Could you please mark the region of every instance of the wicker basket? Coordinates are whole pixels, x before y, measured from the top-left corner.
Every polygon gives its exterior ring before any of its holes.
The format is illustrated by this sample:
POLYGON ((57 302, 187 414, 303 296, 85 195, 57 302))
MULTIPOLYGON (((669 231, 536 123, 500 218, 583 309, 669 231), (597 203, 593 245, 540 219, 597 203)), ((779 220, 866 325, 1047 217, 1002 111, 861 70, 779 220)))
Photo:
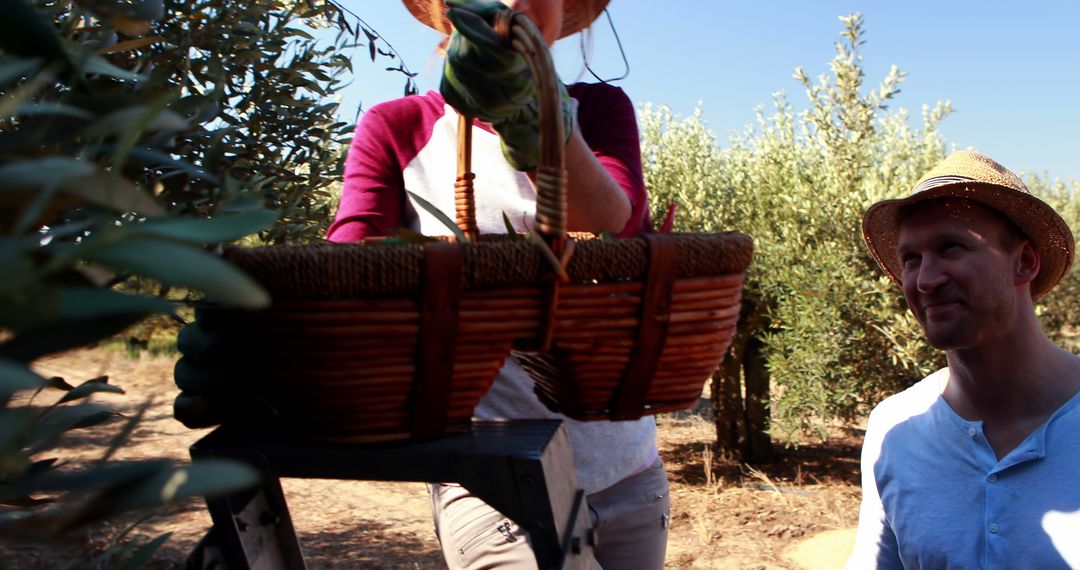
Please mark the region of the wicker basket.
MULTIPOLYGON (((201 324, 209 333, 241 336, 245 346, 259 349, 238 351, 229 367, 244 371, 228 374, 232 392, 246 394, 273 412, 268 427, 308 440, 343 441, 371 441, 431 437, 467 430, 474 407, 492 383, 515 341, 537 322, 536 315, 524 321, 506 318, 506 311, 518 304, 504 284, 528 279, 489 271, 476 273, 499 277, 490 281, 470 278, 477 264, 497 264, 503 255, 513 255, 514 247, 439 243, 424 248, 329 244, 226 249, 225 258, 248 273, 268 290, 274 302, 269 309, 250 312, 205 305, 198 310, 201 324)), ((251 422, 251 416, 237 413, 236 421, 251 422)), ((531 245, 522 243, 516 250, 533 250, 531 245)))
POLYGON ((667 411, 689 409, 698 402, 705 382, 723 359, 734 334, 739 314, 743 273, 715 277, 668 279, 662 285, 670 288, 660 301, 646 302, 649 287, 636 282, 603 288, 613 293, 601 294, 598 286, 566 287, 561 297, 552 347, 544 352, 514 352, 517 359, 537 383, 537 394, 547 407, 579 420, 626 420, 667 411))
POLYGON ((736 232, 705 234, 652 234, 628 240, 572 239, 565 230, 566 207, 561 120, 553 67, 545 44, 531 23, 520 24, 517 13, 498 22, 496 28, 531 63, 541 95, 542 141, 535 230, 546 246, 517 236, 478 236, 472 192, 470 118, 459 122, 459 173, 456 185, 457 221, 470 243, 443 242, 403 246, 336 244, 227 249, 225 257, 265 286, 273 299, 272 308, 252 313, 216 308, 202 310, 207 323, 242 334, 261 349, 255 373, 246 374, 244 389, 273 406, 276 425, 309 438, 340 441, 431 437, 467 429, 474 406, 490 386, 512 348, 536 382, 537 394, 546 405, 577 419, 625 419, 692 406, 729 345, 738 315, 742 279, 752 254, 752 240, 736 232))

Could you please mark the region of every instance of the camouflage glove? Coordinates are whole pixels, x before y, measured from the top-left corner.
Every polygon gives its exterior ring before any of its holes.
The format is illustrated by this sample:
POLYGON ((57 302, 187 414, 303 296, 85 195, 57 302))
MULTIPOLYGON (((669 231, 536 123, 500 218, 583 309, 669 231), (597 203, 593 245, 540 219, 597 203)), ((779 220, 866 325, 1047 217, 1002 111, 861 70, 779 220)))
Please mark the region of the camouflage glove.
MULTIPOLYGON (((515 169, 523 171, 535 169, 539 162, 539 107, 538 96, 532 73, 523 57, 506 45, 493 29, 496 13, 511 10, 501 3, 470 0, 447 0, 448 16, 454 27, 449 40, 440 90, 446 102, 463 114, 472 116, 491 124, 500 137, 504 156, 515 169)), ((566 87, 559 82, 566 142, 572 134, 577 102, 567 94, 566 87)))
POLYGON ((174 402, 174 416, 187 427, 199 428, 222 424, 225 420, 234 421, 264 420, 272 415, 267 406, 253 397, 243 387, 244 380, 257 373, 243 363, 250 363, 251 359, 241 356, 245 354, 256 354, 245 348, 236 335, 207 332, 198 316, 195 321, 183 327, 178 335, 177 347, 182 356, 177 362, 174 369, 174 379, 181 392, 174 402))

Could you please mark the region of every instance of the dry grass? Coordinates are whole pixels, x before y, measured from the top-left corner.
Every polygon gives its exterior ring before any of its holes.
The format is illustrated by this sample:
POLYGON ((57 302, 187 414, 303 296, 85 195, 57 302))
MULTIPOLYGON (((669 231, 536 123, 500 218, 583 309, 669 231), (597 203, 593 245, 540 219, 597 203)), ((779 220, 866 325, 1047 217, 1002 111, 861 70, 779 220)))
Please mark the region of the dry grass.
POLYGON ((661 453, 668 465, 672 486, 673 519, 668 557, 669 566, 679 568, 799 568, 783 556, 784 550, 802 538, 821 531, 852 527, 857 523, 858 496, 858 440, 849 436, 831 440, 829 444, 808 444, 795 449, 781 449, 778 457, 770 463, 756 466, 742 465, 717 459, 710 448, 715 436, 713 424, 699 416, 682 414, 659 418, 661 453))

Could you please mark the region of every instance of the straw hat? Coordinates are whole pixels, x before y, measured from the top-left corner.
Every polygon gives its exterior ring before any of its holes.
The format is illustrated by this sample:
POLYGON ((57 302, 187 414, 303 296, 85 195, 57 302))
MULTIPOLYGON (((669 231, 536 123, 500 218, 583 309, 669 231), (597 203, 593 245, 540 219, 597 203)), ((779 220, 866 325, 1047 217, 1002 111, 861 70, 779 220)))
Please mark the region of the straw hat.
MULTIPOLYGON (((588 27, 600 14, 610 0, 563 0, 563 18, 560 38, 566 37, 588 27)), ((448 36, 452 28, 449 21, 445 16, 446 6, 442 0, 403 0, 406 7, 416 19, 425 25, 448 36)))
POLYGON ((875 260, 894 281, 900 283, 900 264, 896 254, 902 208, 919 202, 948 197, 964 198, 994 209, 1011 221, 1024 233, 1040 256, 1041 267, 1031 286, 1032 296, 1037 298, 1055 286, 1067 272, 1074 257, 1074 237, 1067 224, 1052 207, 1032 195, 1022 181, 1013 173, 984 155, 973 151, 960 151, 951 155, 925 175, 915 186, 910 196, 902 199, 885 200, 874 204, 866 211, 863 220, 863 236, 875 260))

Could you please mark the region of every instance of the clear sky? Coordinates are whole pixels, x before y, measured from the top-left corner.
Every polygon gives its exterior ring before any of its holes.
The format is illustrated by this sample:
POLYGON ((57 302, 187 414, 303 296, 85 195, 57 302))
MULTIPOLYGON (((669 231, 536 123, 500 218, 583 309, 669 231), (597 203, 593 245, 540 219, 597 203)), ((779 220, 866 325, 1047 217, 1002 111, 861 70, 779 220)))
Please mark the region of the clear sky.
MULTIPOLYGON (((791 74, 798 65, 813 77, 826 72, 842 27, 837 16, 856 11, 863 13, 866 44, 862 48, 868 89, 877 86, 894 63, 909 74, 894 105, 908 109, 917 122, 923 104, 949 99, 955 111, 940 127, 947 141, 961 148, 976 148, 1016 171, 1048 173, 1053 177, 1080 179, 1080 2, 1069 0, 1033 0, 1029 2, 988 0, 846 1, 842 0, 734 1, 706 0, 613 0, 608 8, 630 64, 630 76, 617 82, 639 106, 646 102, 670 107, 677 115, 689 115, 700 101, 706 122, 722 144, 753 121, 756 106, 771 104, 772 93, 783 89, 798 109, 806 97, 791 74)), ((434 52, 440 36, 413 20, 399 1, 341 0, 394 46, 414 73, 421 92, 438 86, 441 58, 434 52)), ((355 81, 344 91, 342 117, 351 122, 360 103, 364 109, 402 94, 403 76, 383 71, 388 61, 381 57, 373 65, 363 49, 354 58, 355 81)), ((603 16, 594 23, 590 64, 604 78, 620 75, 623 69, 614 38, 603 16)), ((578 81, 583 70, 577 35, 556 43, 556 61, 564 82, 578 81)))

